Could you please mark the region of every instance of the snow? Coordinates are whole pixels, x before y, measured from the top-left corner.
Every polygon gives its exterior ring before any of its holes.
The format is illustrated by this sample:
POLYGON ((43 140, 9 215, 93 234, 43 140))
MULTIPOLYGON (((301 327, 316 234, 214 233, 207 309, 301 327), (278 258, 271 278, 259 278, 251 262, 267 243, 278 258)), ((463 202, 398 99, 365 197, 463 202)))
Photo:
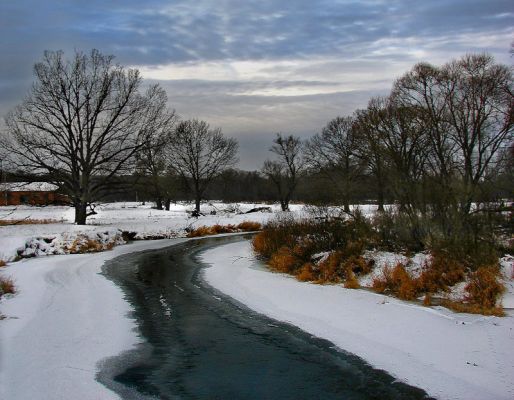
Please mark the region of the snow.
MULTIPOLYGON (((173 204, 170 211, 157 210, 148 205, 127 202, 102 204, 96 208, 98 214, 88 219, 88 226, 73 225, 74 209, 64 206, 32 207, 0 207, 0 220, 40 219, 56 221, 49 224, 0 226, 0 259, 10 261, 19 254, 36 257, 10 263, 0 270, 0 275, 12 277, 19 292, 13 296, 4 296, 0 301, 1 313, 7 316, 0 324, 0 398, 32 399, 51 394, 52 399, 109 399, 118 397, 95 380, 99 361, 132 348, 140 341, 135 324, 127 315, 131 310, 120 289, 97 273, 105 260, 130 252, 167 246, 183 239, 140 241, 102 253, 53 257, 39 257, 54 254, 65 254, 72 242, 93 239, 106 246, 112 242, 122 244, 121 231, 135 232, 138 238, 172 238, 184 236, 187 228, 218 224, 237 224, 244 221, 265 222, 280 213, 277 205, 253 204, 223 204, 218 202, 202 205, 205 216, 190 218, 191 205, 186 203, 173 204), (261 206, 271 207, 274 212, 243 214, 248 210, 261 206)), ((328 339, 340 348, 358 355, 376 367, 386 370, 401 380, 424 389, 431 395, 443 399, 514 399, 514 283, 513 279, 514 257, 503 257, 501 264, 507 291, 502 300, 509 316, 502 318, 453 313, 441 307, 427 308, 363 290, 347 290, 338 285, 323 286, 299 282, 286 275, 271 273, 253 258, 248 241, 209 250, 202 257, 214 266, 205 271, 205 277, 210 284, 257 311, 298 326, 314 335, 328 339)), ((386 265, 405 263, 410 274, 417 276, 429 255, 421 253, 410 258, 392 253, 373 251, 364 255, 375 260, 375 271, 359 280, 361 285, 368 286, 386 265)), ((294 216, 303 216, 307 211, 303 205, 293 205, 294 216)), ((365 214, 372 214, 375 206, 360 207, 365 214)), ((451 295, 462 292, 464 283, 452 290, 451 295)), ((316 258, 326 257, 329 253, 319 253, 316 258)))
MULTIPOLYGON (((169 211, 152 209, 152 204, 144 204, 133 202, 118 202, 99 205, 95 210, 98 214, 88 218, 86 226, 78 226, 73 224, 74 216, 74 208, 67 206, 56 206, 38 207, 32 206, 0 207, 0 220, 50 220, 56 222, 47 224, 15 225, 0 226, 0 259, 11 262, 19 254, 18 249, 28 247, 45 247, 44 243, 49 240, 55 240, 54 249, 49 252, 42 251, 34 255, 53 254, 64 254, 66 245, 81 237, 96 239, 98 235, 102 235, 107 231, 116 236, 118 231, 137 232, 136 239, 184 237, 187 229, 195 228, 203 225, 226 224, 238 224, 245 221, 265 222, 279 213, 279 206, 254 203, 244 203, 226 204, 218 202, 212 202, 208 204, 202 204, 202 212, 207 215, 196 218, 189 217, 194 206, 186 203, 172 204, 169 211), (273 213, 260 212, 245 214, 250 209, 263 206, 270 207, 273 213), (210 214, 216 212, 215 216, 210 214)), ((302 214, 303 205, 291 205, 292 210, 297 214, 302 214)), ((111 241, 117 241, 116 237, 110 237, 111 241)))
POLYGON ((125 253, 167 246, 181 239, 137 242, 128 246, 120 246, 111 251, 101 253, 60 257, 41 257, 11 264, 0 272, 13 277, 20 293, 0 301, 1 311, 7 318, 0 322, 0 399, 30 400, 39 398, 66 399, 118 399, 117 395, 110 391, 95 380, 99 361, 107 357, 117 355, 132 348, 141 341, 134 321, 127 316, 132 308, 123 299, 123 294, 119 288, 99 274, 102 264, 107 260, 125 253))
POLYGON ((340 348, 359 356, 377 368, 384 369, 402 381, 424 389, 432 396, 442 399, 482 400, 493 399, 514 399, 514 315, 510 310, 505 318, 455 313, 441 307, 424 307, 367 291, 346 289, 337 285, 318 285, 299 282, 289 276, 270 272, 252 256, 250 243, 246 241, 214 248, 201 254, 203 261, 212 265, 203 274, 209 284, 258 312, 279 320, 293 324, 314 335, 329 340, 340 348))

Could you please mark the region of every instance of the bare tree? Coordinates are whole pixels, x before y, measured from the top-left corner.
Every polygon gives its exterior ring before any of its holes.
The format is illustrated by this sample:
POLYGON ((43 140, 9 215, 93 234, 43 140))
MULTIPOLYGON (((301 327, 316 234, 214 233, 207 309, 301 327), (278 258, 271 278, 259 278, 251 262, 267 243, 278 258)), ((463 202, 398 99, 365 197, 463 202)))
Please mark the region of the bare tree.
POLYGON ((111 186, 116 176, 133 173, 135 154, 149 146, 150 137, 166 98, 162 89, 154 85, 145 94, 140 93, 141 77, 136 69, 125 70, 122 66, 113 63, 113 56, 102 55, 99 51, 93 49, 89 55, 76 51, 72 60, 66 60, 62 51, 55 52, 45 51, 43 60, 34 66, 35 80, 27 98, 6 117, 7 134, 3 143, 10 153, 11 162, 16 166, 37 173, 46 173, 71 199, 75 208, 75 223, 85 225, 87 216, 94 212, 93 205, 107 188, 111 186))
POLYGON ((354 183, 362 171, 360 160, 357 156, 356 150, 356 139, 353 127, 355 120, 351 117, 337 117, 329 122, 322 130, 321 134, 317 134, 306 144, 306 157, 309 164, 317 170, 322 172, 331 180, 342 196, 344 211, 349 213, 350 209, 350 201, 354 183))
POLYGON ((300 175, 303 170, 305 164, 302 155, 302 151, 303 147, 300 139, 291 135, 284 137, 281 133, 277 133, 276 137, 270 151, 279 156, 277 161, 266 160, 262 169, 263 174, 270 179, 276 187, 280 202, 282 211, 288 211, 290 201, 298 183, 300 175))
POLYGON ((235 139, 224 137, 220 128, 211 129, 206 122, 194 119, 180 122, 177 126, 167 148, 169 167, 182 176, 195 196, 195 212, 200 213, 200 203, 208 186, 212 180, 226 169, 231 167, 238 161, 237 156, 238 145, 235 139))
POLYGON ((377 197, 378 211, 384 211, 385 195, 387 182, 388 160, 383 139, 377 126, 379 123, 379 116, 374 111, 373 103, 380 100, 376 99, 371 99, 368 109, 362 110, 357 110, 355 114, 355 120, 353 129, 356 137, 356 154, 363 163, 367 164, 367 171, 374 179, 377 197))
POLYGON ((482 181, 495 166, 498 159, 498 153, 512 134, 514 119, 513 83, 511 70, 507 66, 496 64, 490 55, 466 55, 459 60, 453 61, 439 68, 426 64, 419 64, 395 83, 392 97, 396 103, 408 107, 415 107, 423 111, 425 119, 424 132, 426 137, 427 165, 448 202, 452 202, 464 214, 468 214, 473 200, 476 196, 482 181))
POLYGON ((175 113, 166 107, 166 98, 164 102, 160 102, 160 107, 156 107, 153 111, 155 115, 150 120, 154 124, 147 127, 149 134, 149 146, 147 146, 138 153, 137 172, 137 177, 144 182, 142 186, 144 191, 149 194, 155 200, 157 209, 163 210, 163 202, 168 210, 173 189, 172 184, 173 180, 167 167, 167 162, 166 147, 170 142, 172 138, 174 126, 176 122, 176 117, 175 113))

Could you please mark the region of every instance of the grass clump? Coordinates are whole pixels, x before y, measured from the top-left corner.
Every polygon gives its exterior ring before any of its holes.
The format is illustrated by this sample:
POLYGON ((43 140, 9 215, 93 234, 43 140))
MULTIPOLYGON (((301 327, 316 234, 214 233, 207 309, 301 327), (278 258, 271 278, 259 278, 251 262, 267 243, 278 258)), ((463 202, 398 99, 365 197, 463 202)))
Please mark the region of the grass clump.
POLYGON ((0 275, 0 297, 1 297, 6 294, 14 294, 16 291, 15 287, 14 282, 12 278, 6 277, 1 277, 0 275))
POLYGON ((246 232, 258 231, 262 227, 260 223, 249 221, 244 221, 237 225, 227 224, 229 225, 223 225, 217 224, 210 226, 201 226, 197 228, 190 231, 186 236, 190 238, 207 236, 212 235, 229 233, 246 232))
POLYGON ((25 219, 16 219, 0 220, 0 226, 22 225, 47 224, 50 224, 59 223, 60 221, 53 219, 33 219, 27 218, 25 219))
POLYGON ((404 264, 398 262, 394 268, 386 266, 382 272, 382 276, 378 277, 373 280, 372 288, 377 292, 395 295, 397 297, 404 300, 414 300, 418 294, 416 282, 409 274, 406 269, 404 264))

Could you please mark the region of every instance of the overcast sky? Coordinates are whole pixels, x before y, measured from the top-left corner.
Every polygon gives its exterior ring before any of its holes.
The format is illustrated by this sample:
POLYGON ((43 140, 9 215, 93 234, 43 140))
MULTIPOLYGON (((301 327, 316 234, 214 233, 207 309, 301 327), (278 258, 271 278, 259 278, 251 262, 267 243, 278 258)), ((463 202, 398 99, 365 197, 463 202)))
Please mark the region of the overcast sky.
POLYGON ((514 59, 509 56, 510 43, 514 40, 514 2, 510 0, 368 0, 360 1, 270 0, 248 1, 222 0, 169 1, 161 0, 0 0, 0 115, 4 114, 22 100, 32 81, 32 68, 46 50, 63 50, 69 55, 76 49, 88 51, 94 47, 107 54, 113 54, 122 65, 140 68, 146 81, 158 81, 166 88, 171 106, 184 118, 194 117, 206 120, 240 142, 240 168, 253 170, 261 166, 276 131, 307 137, 317 132, 331 118, 352 113, 355 109, 364 107, 371 96, 387 93, 394 79, 406 72, 417 62, 424 61, 441 64, 469 52, 489 52, 500 62, 511 65, 514 59))

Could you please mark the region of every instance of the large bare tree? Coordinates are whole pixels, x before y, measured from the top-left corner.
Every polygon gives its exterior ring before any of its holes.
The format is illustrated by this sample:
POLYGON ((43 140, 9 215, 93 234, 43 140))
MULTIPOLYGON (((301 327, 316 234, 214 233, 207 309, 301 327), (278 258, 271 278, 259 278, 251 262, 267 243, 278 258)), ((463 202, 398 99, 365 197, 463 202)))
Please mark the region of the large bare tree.
POLYGON ((302 152, 303 150, 303 145, 300 139, 291 135, 284 137, 281 133, 277 133, 270 151, 277 156, 277 160, 266 160, 263 166, 262 171, 267 178, 273 183, 277 191, 282 211, 288 211, 290 201, 298 184, 299 179, 305 165, 302 152))
POLYGON ((432 66, 428 64, 418 64, 395 83, 392 94, 393 101, 402 106, 422 110, 424 114, 424 123, 423 132, 426 139, 427 166, 446 197, 456 205, 463 214, 468 214, 482 182, 496 168, 499 152, 512 135, 514 120, 514 105, 512 72, 509 67, 495 63, 493 57, 483 54, 465 56, 439 67, 432 66))
POLYGON ((195 212, 200 214, 200 203, 208 186, 212 180, 226 169, 231 167, 238 161, 237 157, 238 143, 234 138, 225 138, 220 128, 211 129, 209 124, 204 121, 195 119, 179 122, 167 147, 169 167, 183 177, 189 188, 193 193, 195 200, 195 212))
POLYGON ((72 59, 66 59, 62 51, 46 51, 42 60, 34 66, 35 81, 25 100, 6 117, 7 131, 3 143, 10 154, 10 161, 17 167, 36 173, 46 173, 70 197, 75 209, 75 223, 85 225, 87 216, 94 212, 93 205, 113 182, 116 176, 132 173, 136 154, 150 145, 150 139, 165 106, 167 96, 159 86, 152 86, 144 93, 140 92, 141 78, 136 69, 125 69, 113 62, 113 56, 104 55, 95 49, 88 54, 77 51, 72 59))

